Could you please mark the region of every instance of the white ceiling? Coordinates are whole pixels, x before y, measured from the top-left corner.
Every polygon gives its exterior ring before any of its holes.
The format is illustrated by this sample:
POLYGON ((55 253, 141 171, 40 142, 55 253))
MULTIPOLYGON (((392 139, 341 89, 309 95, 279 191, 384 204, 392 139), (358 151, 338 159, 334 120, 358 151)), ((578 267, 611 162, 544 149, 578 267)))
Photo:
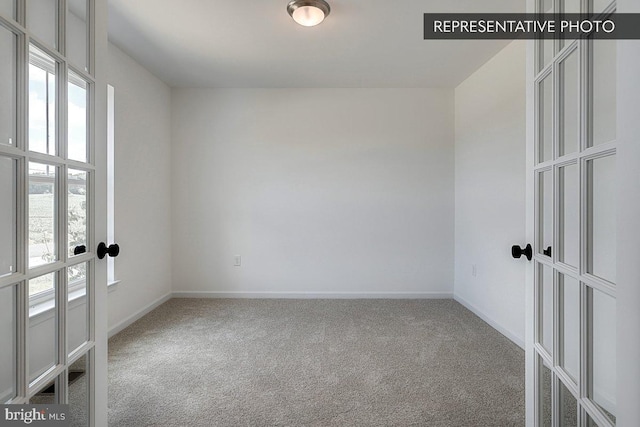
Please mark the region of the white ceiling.
POLYGON ((171 86, 186 87, 454 87, 506 45, 506 41, 423 41, 423 12, 523 12, 525 0, 329 0, 332 10, 326 21, 316 27, 306 28, 294 23, 286 11, 287 0, 109 0, 109 24, 110 40, 171 86))

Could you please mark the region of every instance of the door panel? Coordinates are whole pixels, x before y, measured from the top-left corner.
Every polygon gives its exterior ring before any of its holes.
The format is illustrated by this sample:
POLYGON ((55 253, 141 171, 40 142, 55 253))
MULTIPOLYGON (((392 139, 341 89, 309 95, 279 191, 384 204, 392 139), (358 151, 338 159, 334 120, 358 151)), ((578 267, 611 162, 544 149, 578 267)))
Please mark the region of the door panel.
POLYGON ((104 90, 96 91, 97 82, 96 67, 96 41, 95 22, 100 24, 101 53, 106 51, 106 2, 102 0, 25 0, 17 10, 15 1, 0 0, 0 54, 3 58, 0 68, 0 167, 0 341, 0 403, 69 403, 73 425, 106 425, 106 339, 106 268, 96 268, 97 238, 103 239, 106 234, 106 217, 95 208, 106 203, 105 187, 96 181, 96 176, 105 176, 106 150, 95 145, 98 125, 103 126, 107 118, 96 117, 96 92, 106 102, 104 90), (96 376, 96 349, 99 345, 101 362, 100 374, 96 376), (100 316, 96 316, 96 293, 101 294, 100 316), (100 390, 102 398, 96 399, 96 390, 100 390), (96 292, 97 283, 105 289, 96 292), (95 19, 99 9, 101 18, 95 19))
MULTIPOLYGON (((616 421, 616 220, 616 42, 587 40, 533 41, 534 69, 530 82, 533 95, 530 117, 533 131, 528 140, 530 156, 528 161, 529 181, 529 202, 533 220, 528 221, 528 229, 535 238, 533 293, 533 344, 530 348, 533 353, 528 359, 538 376, 527 378, 534 395, 533 403, 538 425, 569 426, 588 426, 595 422, 602 427, 612 427, 616 421), (556 46, 551 55, 549 45, 556 46)), ((580 3, 567 0, 537 0, 536 10, 576 11, 578 4, 590 8, 588 1, 580 3)), ((606 1, 594 1, 595 10, 615 10, 615 3, 606 1)))

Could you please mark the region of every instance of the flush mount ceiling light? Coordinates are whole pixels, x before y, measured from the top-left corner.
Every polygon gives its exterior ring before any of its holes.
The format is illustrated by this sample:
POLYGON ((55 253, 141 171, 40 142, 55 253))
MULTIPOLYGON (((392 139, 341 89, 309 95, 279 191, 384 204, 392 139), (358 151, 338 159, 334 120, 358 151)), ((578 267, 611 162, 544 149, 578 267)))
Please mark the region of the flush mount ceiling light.
POLYGON ((287 6, 287 10, 295 22, 303 26, 310 27, 320 24, 330 13, 330 6, 325 0, 292 0, 287 6))

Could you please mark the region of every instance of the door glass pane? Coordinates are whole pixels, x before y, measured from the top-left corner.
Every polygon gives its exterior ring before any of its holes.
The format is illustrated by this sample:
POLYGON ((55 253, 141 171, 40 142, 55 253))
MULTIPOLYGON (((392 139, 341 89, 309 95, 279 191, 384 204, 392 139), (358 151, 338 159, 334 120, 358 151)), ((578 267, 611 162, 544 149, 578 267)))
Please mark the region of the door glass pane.
POLYGON ((592 360, 592 384, 590 397, 615 424, 616 406, 616 299, 592 288, 591 297, 592 340, 591 344, 592 360))
POLYGON ((17 253, 16 244, 17 235, 16 224, 16 162, 15 160, 0 156, 0 199, 2 203, 0 206, 0 277, 12 274, 16 271, 16 257, 17 253))
POLYGON ((0 14, 5 17, 7 18, 11 18, 15 19, 15 12, 16 10, 15 5, 15 1, 13 0, 0 0, 0 14))
POLYGON ((540 269, 539 279, 540 281, 540 302, 541 306, 539 328, 540 326, 540 342, 550 355, 553 349, 553 268, 540 264, 540 269))
POLYGON ((565 13, 580 13, 580 0, 561 0, 562 7, 562 11, 565 13))
POLYGON ((539 388, 538 392, 540 427, 552 427, 552 407, 551 403, 552 397, 551 371, 539 356, 538 358, 539 374, 539 388))
MULTIPOLYGON (((550 63, 553 58, 554 54, 554 47, 553 40, 549 39, 545 39, 543 40, 539 40, 537 41, 539 52, 538 71, 542 70, 546 65, 550 63)), ((553 13, 553 0, 538 0, 538 13, 553 13)))
POLYGON ((87 353, 69 366, 69 409, 70 425, 74 427, 88 426, 89 422, 88 412, 89 396, 89 383, 88 379, 89 367, 89 358, 87 353))
POLYGON ((56 384, 58 380, 55 380, 50 382, 41 388, 34 396, 30 398, 29 403, 37 405, 51 405, 57 403, 57 392, 58 388, 56 384))
POLYGON ((27 28, 41 41, 52 47, 57 48, 57 32, 58 10, 58 0, 26 0, 27 24, 27 28))
POLYGON ((587 427, 599 427, 597 423, 587 414, 587 424, 586 422, 587 427))
POLYGON ((17 305, 16 296, 16 286, 11 286, 0 289, 0 341, 2 344, 0 347, 0 379, 0 403, 4 403, 16 396, 16 332, 17 328, 16 319, 16 309, 17 305))
POLYGON ((16 112, 18 109, 16 104, 17 96, 16 74, 17 54, 17 37, 10 31, 4 27, 0 26, 0 57, 3 59, 0 62, 0 98, 3 102, 0 102, 0 144, 11 145, 16 145, 16 112))
MULTIPOLYGON (((559 12, 568 14, 571 13, 580 13, 580 6, 581 0, 557 0, 558 7, 560 8, 559 12)), ((561 50, 566 44, 570 43, 570 40, 559 39, 561 50)))
POLYGON ((616 139, 616 55, 617 44, 616 40, 596 40, 592 42, 592 65, 593 69, 592 82, 592 138, 590 146, 594 146, 603 143, 612 141, 616 139))
POLYGON ((591 1, 592 5, 591 11, 595 13, 600 13, 604 11, 612 2, 611 0, 593 0, 591 1))
POLYGON ((68 315, 67 325, 68 333, 68 353, 71 353, 86 342, 88 339, 88 327, 87 280, 87 263, 82 263, 68 268, 68 315))
POLYGON ((538 249, 539 253, 551 256, 551 253, 553 241, 553 172, 550 170, 539 173, 539 177, 540 205, 539 213, 540 219, 540 233, 538 249))
POLYGON ((559 380, 559 395, 560 421, 559 425, 562 427, 577 427, 578 423, 577 400, 566 387, 563 382, 559 380))
POLYGON ((561 190, 559 212, 560 225, 559 260, 564 263, 568 264, 577 268, 579 261, 579 226, 580 210, 579 197, 580 193, 579 184, 579 172, 577 164, 564 166, 559 168, 559 186, 561 190))
POLYGON ((579 85, 580 79, 578 53, 577 48, 564 60, 560 64, 560 76, 562 88, 562 98, 560 110, 561 117, 560 148, 560 155, 566 155, 577 151, 579 142, 579 85))
POLYGON ((553 146, 553 117, 552 113, 553 101, 553 83, 552 74, 550 74, 539 83, 539 125, 538 145, 539 153, 538 158, 539 162, 547 161, 552 159, 553 154, 552 150, 553 146))
POLYGON ((87 245, 87 172, 70 169, 68 171, 68 231, 69 257, 74 256, 74 252, 77 247, 87 245))
POLYGON ((561 316, 563 336, 562 349, 561 353, 562 357, 561 364, 569 375, 577 382, 579 370, 579 362, 580 356, 579 351, 580 323, 580 285, 577 280, 569 276, 559 274, 560 289, 562 297, 562 312, 561 316))
POLYGON ((53 262, 58 259, 57 253, 56 198, 56 167, 32 162, 29 166, 29 268, 53 262))
POLYGON ((56 63, 50 56, 31 45, 30 50, 29 79, 29 150, 54 155, 56 154, 56 75, 56 63))
POLYGON ((84 71, 88 71, 87 62, 87 57, 88 51, 87 0, 68 0, 67 27, 67 56, 72 64, 84 71))
POLYGON ((52 273, 29 280, 29 299, 30 303, 28 327, 29 345, 29 380, 34 381, 56 364, 57 359, 56 354, 57 323, 56 308, 57 302, 56 295, 56 284, 55 273, 52 273))
POLYGON ((614 155, 587 161, 588 185, 588 216, 587 220, 588 228, 588 272, 615 283, 616 276, 616 160, 614 155))
POLYGON ((70 71, 69 75, 68 94, 68 158, 74 160, 85 162, 87 161, 87 126, 88 120, 87 97, 87 83, 74 73, 70 71))

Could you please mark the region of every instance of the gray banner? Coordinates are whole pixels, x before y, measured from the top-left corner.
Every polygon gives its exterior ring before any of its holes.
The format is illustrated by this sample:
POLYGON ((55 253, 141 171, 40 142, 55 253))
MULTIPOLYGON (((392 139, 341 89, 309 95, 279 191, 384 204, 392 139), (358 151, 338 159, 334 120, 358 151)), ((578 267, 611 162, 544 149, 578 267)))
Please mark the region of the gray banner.
POLYGON ((613 14, 595 16, 587 14, 496 14, 480 13, 476 14, 444 13, 424 13, 424 39, 455 39, 571 39, 585 38, 602 39, 640 39, 640 14, 636 13, 628 14, 613 14))
POLYGON ((11 404, 9 405, 0 405, 0 427, 11 426, 60 427, 70 427, 69 410, 69 405, 59 405, 55 404, 49 405, 23 405, 11 404))

